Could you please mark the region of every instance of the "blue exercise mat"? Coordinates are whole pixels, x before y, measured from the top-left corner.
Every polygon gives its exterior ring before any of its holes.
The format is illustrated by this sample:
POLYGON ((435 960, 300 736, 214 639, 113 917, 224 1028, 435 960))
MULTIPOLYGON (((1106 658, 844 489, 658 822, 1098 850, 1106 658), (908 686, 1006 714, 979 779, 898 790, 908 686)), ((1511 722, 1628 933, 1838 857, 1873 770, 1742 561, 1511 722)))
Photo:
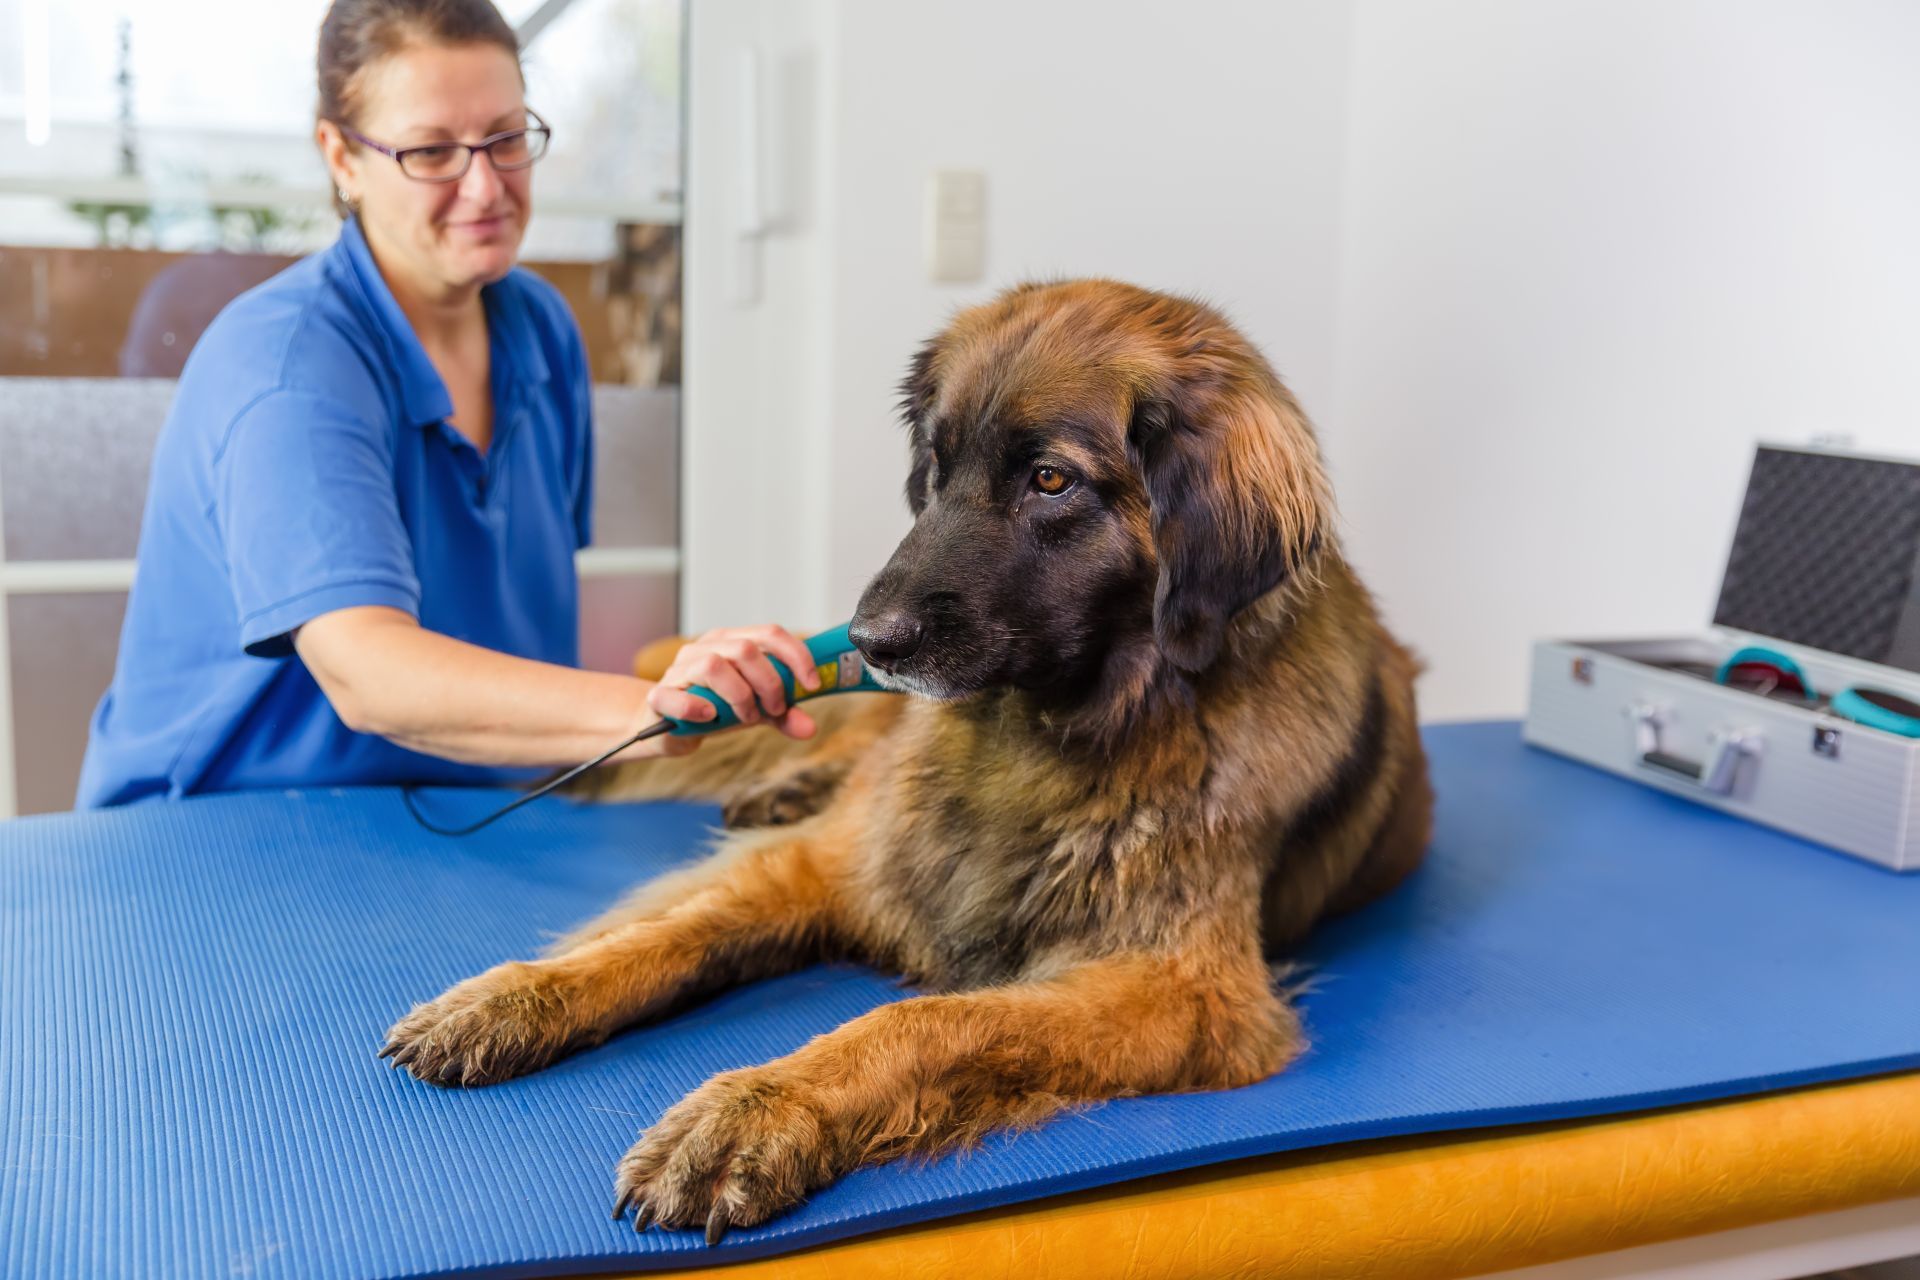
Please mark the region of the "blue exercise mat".
MULTIPOLYGON (((714 815, 694 805, 581 808, 543 801, 464 841, 419 830, 391 791, 268 793, 15 821, 0 833, 0 1275, 386 1277, 468 1270, 524 1277, 743 1259, 893 1226, 1222 1160, 1350 1140, 1587 1116, 1920 1067, 1920 878, 1899 876, 1524 747, 1511 723, 1429 730, 1441 815, 1431 859, 1395 896, 1317 936, 1306 1015, 1315 1048, 1288 1073, 1232 1093, 1127 1100, 1089 1109, 959 1158, 862 1170, 765 1228, 735 1232, 713 1251, 693 1232, 634 1232, 608 1219, 612 1166, 646 1124, 714 1071, 766 1060, 906 990, 851 966, 820 968, 746 987, 521 1081, 484 1089, 439 1091, 375 1061, 385 1028, 412 1004, 593 914, 625 887, 696 853, 714 815)), ((425 798, 443 821, 478 815, 500 795, 435 791, 425 798)))

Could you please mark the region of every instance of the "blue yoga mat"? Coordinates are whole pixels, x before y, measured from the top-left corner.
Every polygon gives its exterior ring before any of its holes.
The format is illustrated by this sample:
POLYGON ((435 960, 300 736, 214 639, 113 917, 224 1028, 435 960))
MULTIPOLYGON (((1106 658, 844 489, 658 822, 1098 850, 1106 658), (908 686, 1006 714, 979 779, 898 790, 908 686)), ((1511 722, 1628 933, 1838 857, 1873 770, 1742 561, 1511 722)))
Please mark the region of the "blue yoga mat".
MULTIPOLYGON (((414 1277, 459 1269, 522 1277, 756 1257, 886 1227, 1233 1158, 1358 1139, 1612 1113, 1920 1066, 1920 878, 1899 876, 1523 747, 1511 723, 1429 730, 1441 815, 1431 859, 1396 895, 1316 937, 1306 1015, 1315 1047, 1293 1070, 1247 1090, 1110 1103, 942 1162, 861 1170, 786 1217, 708 1250, 694 1232, 633 1232, 608 1220, 612 1166, 646 1124, 712 1072, 770 1058, 906 990, 854 967, 822 967, 738 990, 523 1080, 483 1090, 440 1091, 388 1070, 374 1058, 387 1025, 414 1002, 584 919, 628 885, 694 855, 714 816, 700 807, 533 805, 470 840, 439 839, 416 828, 393 791, 259 793, 8 823, 0 838, 0 1275, 414 1277)), ((478 815, 500 796, 439 791, 426 797, 443 820, 478 815)))

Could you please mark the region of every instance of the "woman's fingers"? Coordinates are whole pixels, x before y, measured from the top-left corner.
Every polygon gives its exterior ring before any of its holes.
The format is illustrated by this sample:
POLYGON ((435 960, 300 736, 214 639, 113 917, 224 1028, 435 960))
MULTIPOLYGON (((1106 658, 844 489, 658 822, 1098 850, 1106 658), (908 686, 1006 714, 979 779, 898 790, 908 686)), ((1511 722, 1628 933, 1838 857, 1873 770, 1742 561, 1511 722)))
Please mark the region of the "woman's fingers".
POLYGON ((703 685, 729 706, 742 724, 756 723, 762 718, 754 699, 753 690, 730 662, 709 650, 704 653, 691 655, 684 666, 678 661, 654 692, 674 706, 682 708, 686 713, 666 711, 659 702, 653 702, 655 709, 674 718, 703 722, 716 718, 712 706, 704 699, 686 692, 688 686, 703 685))
POLYGON ((784 662, 795 675, 802 687, 816 692, 820 683, 813 658, 804 641, 785 629, 777 626, 768 625, 745 629, 748 636, 762 649, 784 662))
POLYGON ((682 648, 649 697, 649 704, 657 713, 674 719, 704 723, 713 718, 712 705, 704 699, 686 691, 690 685, 703 685, 724 701, 743 725, 769 720, 790 736, 806 739, 816 731, 812 717, 795 713, 789 705, 787 690, 771 659, 779 658, 807 691, 817 690, 821 684, 806 644, 786 629, 771 625, 710 631, 682 648))
POLYGON ((789 737, 798 740, 810 739, 817 731, 817 724, 807 712, 795 706, 773 722, 780 732, 789 737))
POLYGON ((722 643, 718 655, 733 667, 751 687, 761 708, 770 716, 778 717, 786 711, 786 692, 779 675, 772 663, 756 643, 745 637, 733 637, 722 643))
POLYGON ((712 703, 691 693, 687 689, 662 683, 654 686, 647 695, 648 706, 659 716, 685 722, 703 723, 713 718, 717 713, 712 703))

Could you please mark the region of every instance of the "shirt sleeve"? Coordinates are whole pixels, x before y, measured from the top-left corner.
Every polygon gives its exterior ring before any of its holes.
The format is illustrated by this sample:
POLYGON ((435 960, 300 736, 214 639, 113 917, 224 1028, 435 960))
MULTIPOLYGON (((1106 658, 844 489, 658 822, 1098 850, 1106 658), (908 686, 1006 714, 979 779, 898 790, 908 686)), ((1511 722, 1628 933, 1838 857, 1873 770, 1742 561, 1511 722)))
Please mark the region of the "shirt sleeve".
POLYGON ((569 378, 575 410, 576 447, 574 451, 575 469, 572 498, 576 549, 591 545, 594 496, 594 430, 591 379, 582 336, 568 315, 570 365, 569 378))
POLYGON ((215 505, 239 626, 238 644, 254 656, 279 657, 292 652, 289 633, 319 615, 352 606, 385 605, 418 616, 420 593, 409 536, 400 513, 394 473, 393 434, 389 423, 370 420, 340 402, 306 392, 281 390, 254 402, 237 419, 214 463, 215 505))

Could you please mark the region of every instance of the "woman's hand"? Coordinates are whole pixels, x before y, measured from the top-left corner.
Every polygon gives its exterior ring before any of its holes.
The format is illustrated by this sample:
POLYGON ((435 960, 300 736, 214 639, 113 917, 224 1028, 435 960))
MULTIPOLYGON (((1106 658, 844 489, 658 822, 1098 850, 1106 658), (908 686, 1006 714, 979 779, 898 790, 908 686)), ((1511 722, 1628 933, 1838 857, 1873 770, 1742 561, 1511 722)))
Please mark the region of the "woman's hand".
MULTIPOLYGON (((549 664, 494 651, 425 629, 407 612, 382 606, 356 606, 328 612, 304 624, 291 636, 296 652, 347 728, 379 736, 411 750, 467 763, 552 768, 575 764, 659 721, 648 700, 654 683, 636 677, 549 664)), ((697 748, 698 738, 663 734, 625 749, 617 759, 683 755, 697 748)))
POLYGON ((812 737, 817 727, 808 713, 787 704, 784 686, 768 657, 780 658, 806 690, 818 690, 819 680, 811 654, 802 641, 784 628, 769 625, 712 630, 683 646, 646 700, 656 714, 681 721, 705 723, 717 714, 710 702, 687 691, 693 685, 705 686, 726 702, 742 725, 769 723, 793 739, 812 737))

